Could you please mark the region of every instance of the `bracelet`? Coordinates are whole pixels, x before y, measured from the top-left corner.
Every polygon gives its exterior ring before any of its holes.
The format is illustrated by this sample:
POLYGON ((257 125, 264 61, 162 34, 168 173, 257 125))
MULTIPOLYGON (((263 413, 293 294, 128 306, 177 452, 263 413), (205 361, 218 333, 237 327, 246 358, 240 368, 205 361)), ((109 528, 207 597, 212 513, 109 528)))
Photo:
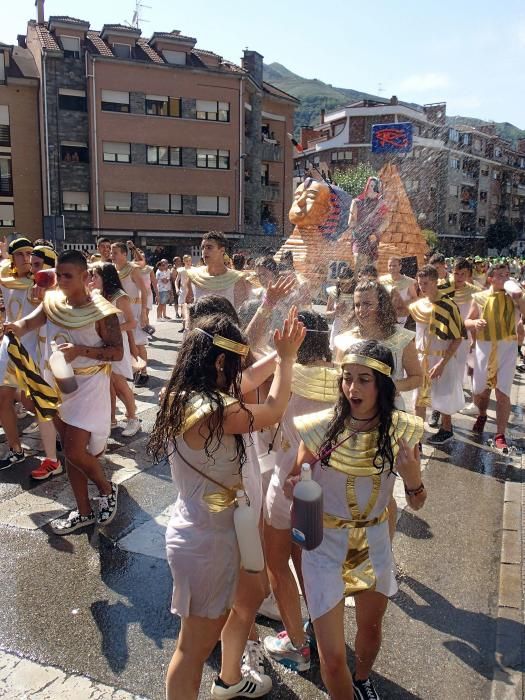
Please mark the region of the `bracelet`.
POLYGON ((424 483, 422 481, 420 485, 415 489, 407 489, 405 485, 405 494, 408 496, 416 496, 423 492, 425 489, 424 483))

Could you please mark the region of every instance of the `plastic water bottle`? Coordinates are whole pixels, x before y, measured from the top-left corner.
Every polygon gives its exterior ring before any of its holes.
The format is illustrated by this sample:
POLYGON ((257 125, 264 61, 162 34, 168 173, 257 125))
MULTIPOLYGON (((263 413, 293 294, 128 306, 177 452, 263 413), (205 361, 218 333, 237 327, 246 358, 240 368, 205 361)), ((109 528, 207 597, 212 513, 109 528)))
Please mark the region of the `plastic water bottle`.
POLYGON ((250 573, 257 573, 263 570, 265 565, 263 552, 258 524, 256 515, 253 509, 249 506, 245 492, 242 490, 237 490, 237 506, 234 512, 234 523, 240 554, 241 564, 244 570, 250 573))
POLYGON ((77 390, 78 384, 72 365, 66 361, 64 354, 58 347, 56 342, 52 340, 51 345, 52 353, 49 358, 49 365, 59 388, 62 393, 69 394, 77 390))
POLYGON ((301 469, 301 479, 294 488, 291 516, 292 540, 306 550, 312 550, 319 546, 323 539, 323 494, 321 486, 312 479, 311 465, 304 463, 301 469))

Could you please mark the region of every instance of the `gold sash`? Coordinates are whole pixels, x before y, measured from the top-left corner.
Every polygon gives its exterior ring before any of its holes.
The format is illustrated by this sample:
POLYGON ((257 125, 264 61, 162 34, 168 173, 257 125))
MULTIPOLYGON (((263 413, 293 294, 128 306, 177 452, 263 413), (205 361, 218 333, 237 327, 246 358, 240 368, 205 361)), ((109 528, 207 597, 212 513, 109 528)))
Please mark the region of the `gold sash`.
POLYGON ((59 290, 46 292, 43 302, 43 309, 48 319, 53 323, 64 328, 77 329, 96 322, 104 318, 113 314, 118 314, 119 310, 108 301, 99 293, 93 291, 90 301, 84 305, 79 307, 73 307, 68 303, 64 294, 59 290))
POLYGON ((223 291, 229 288, 244 277, 242 273, 232 269, 228 269, 225 273, 218 275, 211 276, 204 266, 199 268, 191 268, 187 270, 188 277, 192 283, 201 288, 211 291, 223 291))
POLYGON ((122 280, 128 277, 135 269, 139 269, 136 265, 128 262, 121 270, 118 270, 118 274, 121 281, 122 280))
POLYGON ((473 298, 480 310, 481 318, 488 323, 484 328, 476 330, 476 336, 479 340, 492 341, 509 340, 517 338, 516 331, 516 314, 514 302, 504 291, 499 291, 493 292, 489 289, 484 291, 473 294, 473 298))
POLYGON ((387 274, 379 277, 379 283, 393 288, 399 291, 403 291, 409 288, 415 284, 415 280, 407 276, 402 275, 400 279, 396 281, 392 278, 391 274, 387 274))
MULTIPOLYGON (((194 393, 187 402, 185 410, 185 416, 183 425, 179 433, 176 437, 183 434, 206 416, 217 410, 217 405, 213 403, 206 397, 200 394, 194 393)), ((220 392, 225 406, 228 406, 237 403, 237 399, 224 393, 220 392)), ((173 395, 170 400, 174 400, 173 395)))
POLYGON ((108 375, 112 374, 111 373, 111 363, 105 363, 101 364, 79 367, 74 368, 74 374, 80 376, 92 376, 97 374, 103 372, 108 375))

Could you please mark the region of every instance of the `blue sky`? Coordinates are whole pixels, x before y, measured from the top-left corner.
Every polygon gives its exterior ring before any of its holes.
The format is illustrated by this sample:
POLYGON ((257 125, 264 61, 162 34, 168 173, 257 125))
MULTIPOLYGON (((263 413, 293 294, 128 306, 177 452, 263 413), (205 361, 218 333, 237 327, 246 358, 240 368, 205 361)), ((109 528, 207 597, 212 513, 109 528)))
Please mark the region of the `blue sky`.
MULTIPOLYGON (((152 8, 143 8, 143 35, 175 29, 197 38, 199 47, 214 51, 238 63, 244 47, 255 49, 264 55, 266 62, 279 62, 303 77, 318 78, 335 86, 352 88, 386 96, 397 94, 400 99, 422 103, 447 100, 447 113, 510 122, 525 129, 525 1, 512 0, 501 3, 490 0, 378 0, 371 2, 350 0, 328 3, 315 1, 268 0, 257 5, 236 0, 180 2, 169 0, 142 0, 152 8)), ((132 18, 136 0, 89 0, 47 0, 45 15, 67 14, 89 20, 93 29, 100 29, 104 23, 123 22, 132 18)), ((27 19, 35 18, 34 0, 19 0, 0 11, 0 42, 15 43, 17 33, 23 33, 27 19)))

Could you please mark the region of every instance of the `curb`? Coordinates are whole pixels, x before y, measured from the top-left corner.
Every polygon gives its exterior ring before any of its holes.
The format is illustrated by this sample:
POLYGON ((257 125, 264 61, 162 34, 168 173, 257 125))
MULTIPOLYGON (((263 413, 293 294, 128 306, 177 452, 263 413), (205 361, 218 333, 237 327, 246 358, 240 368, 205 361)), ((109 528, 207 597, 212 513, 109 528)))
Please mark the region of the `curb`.
POLYGON ((523 556, 525 544, 523 533, 525 522, 525 504, 524 459, 522 456, 519 482, 506 482, 504 494, 502 542, 500 568, 494 663, 494 672, 491 691, 491 700, 517 700, 524 697, 523 673, 525 663, 525 637, 522 578, 523 572, 523 556))

